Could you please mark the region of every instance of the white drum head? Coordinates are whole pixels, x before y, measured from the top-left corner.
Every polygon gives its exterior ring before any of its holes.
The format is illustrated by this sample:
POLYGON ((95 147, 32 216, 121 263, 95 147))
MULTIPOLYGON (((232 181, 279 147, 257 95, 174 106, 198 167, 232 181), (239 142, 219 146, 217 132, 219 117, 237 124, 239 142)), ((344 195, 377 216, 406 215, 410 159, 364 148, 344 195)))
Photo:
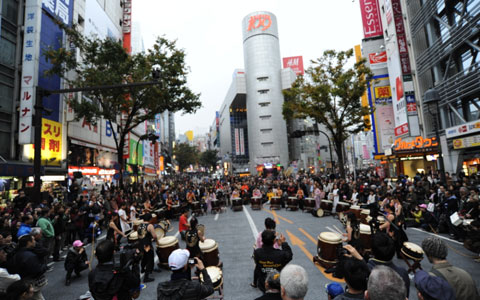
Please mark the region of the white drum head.
POLYGON ((332 232, 322 232, 318 237, 318 239, 322 241, 327 243, 334 244, 341 243, 342 241, 341 237, 337 234, 332 232))
POLYGON ((205 239, 205 241, 203 242, 199 242, 199 246, 203 253, 204 252, 208 252, 208 250, 212 250, 215 249, 217 244, 215 240, 211 239, 205 239))
POLYGON ((360 227, 360 232, 361 234, 365 234, 370 235, 371 233, 371 229, 369 225, 363 224, 361 222, 360 227))
POLYGON ((162 247, 167 247, 172 246, 177 243, 178 243, 178 239, 174 236, 165 236, 159 240, 159 246, 162 247))

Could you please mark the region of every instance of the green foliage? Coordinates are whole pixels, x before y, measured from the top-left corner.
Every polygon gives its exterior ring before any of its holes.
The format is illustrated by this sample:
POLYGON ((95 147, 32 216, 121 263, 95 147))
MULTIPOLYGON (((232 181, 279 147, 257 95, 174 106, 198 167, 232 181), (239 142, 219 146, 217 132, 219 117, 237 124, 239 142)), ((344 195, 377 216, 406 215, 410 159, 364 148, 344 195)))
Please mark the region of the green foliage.
POLYGON ((194 165, 198 162, 199 158, 199 152, 197 148, 186 143, 180 143, 175 145, 175 147, 173 151, 175 158, 178 163, 179 169, 181 172, 190 165, 194 165))
POLYGON ((201 165, 208 168, 209 170, 211 166, 212 167, 215 168, 216 165, 218 160, 218 151, 216 150, 207 150, 203 152, 200 155, 199 161, 201 165))
POLYGON ((290 89, 284 91, 285 100, 283 107, 283 114, 285 119, 302 118, 311 118, 320 124, 324 125, 331 137, 339 160, 340 171, 344 176, 342 148, 343 142, 351 135, 365 129, 364 116, 371 114, 371 109, 367 107, 362 107, 360 99, 365 92, 367 79, 373 75, 370 70, 365 64, 365 60, 360 61, 347 68, 349 61, 353 55, 353 49, 345 51, 326 50, 321 58, 312 61, 312 65, 305 72, 305 76, 299 76, 290 89))

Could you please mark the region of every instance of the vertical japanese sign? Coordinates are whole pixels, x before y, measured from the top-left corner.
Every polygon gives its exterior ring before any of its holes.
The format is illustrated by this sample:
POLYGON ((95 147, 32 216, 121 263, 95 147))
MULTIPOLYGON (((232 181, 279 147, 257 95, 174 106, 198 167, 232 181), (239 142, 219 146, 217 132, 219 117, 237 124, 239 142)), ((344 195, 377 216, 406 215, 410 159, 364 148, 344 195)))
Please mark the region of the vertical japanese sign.
POLYGON ((241 128, 239 130, 240 134, 239 132, 240 146, 240 155, 245 155, 245 149, 244 134, 244 130, 245 129, 241 128))
POLYGON ((124 0, 123 5, 123 19, 122 23, 123 37, 123 46, 129 54, 130 52, 131 54, 131 30, 132 22, 131 18, 132 14, 132 0, 124 0))
MULTIPOLYGON (((354 49, 356 60, 358 62, 362 60, 361 46, 360 45, 356 45, 355 44, 354 49)), ((373 129, 368 127, 372 126, 371 125, 370 115, 366 115, 363 117, 364 121, 365 126, 366 124, 364 131, 369 131, 373 129)), ((369 102, 367 96, 367 92, 366 92, 362 95, 361 100, 361 102, 363 107, 369 107, 369 102)))
POLYGON ((65 24, 70 25, 72 20, 71 20, 73 8, 73 1, 75 0, 44 0, 42 2, 43 4, 43 8, 48 11, 51 15, 55 16, 65 24))
POLYGON ((22 75, 20 99, 19 126, 19 144, 32 144, 33 131, 32 130, 33 110, 35 102, 35 91, 38 81, 38 64, 40 49, 41 12, 42 6, 41 0, 26 0, 25 9, 24 32, 24 37, 22 63, 22 75))
POLYGON ((380 15, 379 5, 377 0, 360 0, 360 6, 362 18, 364 37, 367 38, 379 36, 383 35, 382 29, 382 25, 380 15))
POLYGON ((48 161, 47 164, 52 165, 60 165, 62 158, 62 125, 61 123, 42 118, 42 132, 41 145, 42 161, 44 160, 48 161))
POLYGON ((236 155, 240 155, 240 150, 239 133, 239 129, 237 128, 234 129, 235 143, 235 153, 236 155))

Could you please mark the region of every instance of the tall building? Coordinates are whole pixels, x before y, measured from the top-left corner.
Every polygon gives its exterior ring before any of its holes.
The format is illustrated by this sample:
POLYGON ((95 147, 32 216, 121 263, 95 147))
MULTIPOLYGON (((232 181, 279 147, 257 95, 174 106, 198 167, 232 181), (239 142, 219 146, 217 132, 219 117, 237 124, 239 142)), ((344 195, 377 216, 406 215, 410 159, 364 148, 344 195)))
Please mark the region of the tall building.
POLYGON ((243 19, 242 24, 244 58, 246 89, 247 96, 246 101, 248 132, 248 150, 250 162, 249 166, 251 171, 255 170, 258 165, 262 165, 266 163, 288 165, 289 161, 287 127, 282 114, 282 109, 284 98, 282 93, 281 62, 278 34, 277 19, 273 13, 261 11, 249 14, 243 19))

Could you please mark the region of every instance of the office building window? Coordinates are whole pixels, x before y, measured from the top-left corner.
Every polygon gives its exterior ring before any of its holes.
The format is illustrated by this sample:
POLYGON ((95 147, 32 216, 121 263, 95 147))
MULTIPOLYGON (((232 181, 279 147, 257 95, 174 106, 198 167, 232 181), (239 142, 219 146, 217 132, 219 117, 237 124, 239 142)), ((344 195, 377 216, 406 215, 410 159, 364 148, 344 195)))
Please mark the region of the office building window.
POLYGON ((260 129, 260 132, 263 133, 268 133, 272 131, 272 128, 266 128, 264 129, 260 129))
POLYGON ((261 77, 257 77, 257 81, 262 82, 268 81, 269 77, 267 76, 263 76, 261 77))
POLYGON ((259 119, 263 120, 267 120, 271 118, 271 115, 263 115, 259 117, 261 118, 259 119))
POLYGON ((257 91, 259 92, 257 93, 262 94, 267 94, 269 91, 269 89, 262 89, 257 91))
POLYGON ((258 104, 262 107, 266 107, 270 105, 270 102, 261 102, 258 104))

